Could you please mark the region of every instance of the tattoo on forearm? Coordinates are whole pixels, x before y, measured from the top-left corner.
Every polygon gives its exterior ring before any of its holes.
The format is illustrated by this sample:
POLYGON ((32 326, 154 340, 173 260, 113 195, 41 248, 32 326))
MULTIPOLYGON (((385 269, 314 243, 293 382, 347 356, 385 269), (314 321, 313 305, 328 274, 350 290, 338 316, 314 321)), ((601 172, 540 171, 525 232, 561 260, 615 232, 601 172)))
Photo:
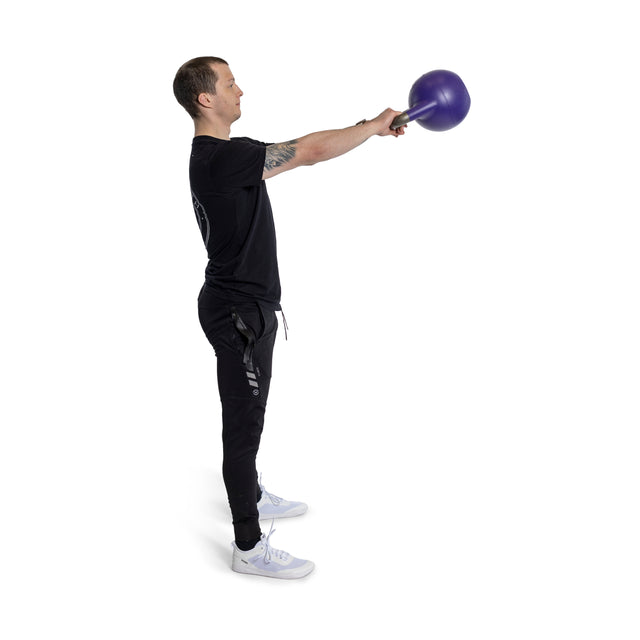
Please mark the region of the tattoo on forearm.
POLYGON ((296 154, 296 146, 299 140, 295 139, 287 142, 271 145, 267 147, 264 167, 267 172, 292 160, 296 154))

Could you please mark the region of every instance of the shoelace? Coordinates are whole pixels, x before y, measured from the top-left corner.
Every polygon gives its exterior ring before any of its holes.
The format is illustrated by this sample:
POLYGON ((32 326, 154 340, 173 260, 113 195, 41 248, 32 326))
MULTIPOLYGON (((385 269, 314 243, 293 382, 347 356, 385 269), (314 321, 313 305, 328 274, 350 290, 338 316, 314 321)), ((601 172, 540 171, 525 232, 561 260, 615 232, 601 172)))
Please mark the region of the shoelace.
POLYGON ((274 520, 272 520, 269 534, 265 538, 263 543, 264 545, 264 552, 263 559, 265 564, 270 564, 272 557, 274 557, 281 560, 286 561, 289 555, 287 552, 270 547, 270 539, 271 535, 275 532, 274 525, 274 520))
POLYGON ((262 473, 260 473, 259 484, 262 495, 267 497, 271 501, 273 505, 278 505, 285 500, 284 499, 273 494, 267 491, 262 484, 262 473))

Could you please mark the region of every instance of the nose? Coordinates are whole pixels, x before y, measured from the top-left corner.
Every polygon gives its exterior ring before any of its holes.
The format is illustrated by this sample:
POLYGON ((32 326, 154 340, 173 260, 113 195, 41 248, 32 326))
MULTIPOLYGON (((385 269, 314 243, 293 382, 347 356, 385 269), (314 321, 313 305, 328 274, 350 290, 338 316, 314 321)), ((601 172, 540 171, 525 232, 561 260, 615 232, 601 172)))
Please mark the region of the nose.
POLYGON ((244 95, 242 89, 241 91, 240 87, 237 87, 238 93, 238 97, 242 97, 244 95))

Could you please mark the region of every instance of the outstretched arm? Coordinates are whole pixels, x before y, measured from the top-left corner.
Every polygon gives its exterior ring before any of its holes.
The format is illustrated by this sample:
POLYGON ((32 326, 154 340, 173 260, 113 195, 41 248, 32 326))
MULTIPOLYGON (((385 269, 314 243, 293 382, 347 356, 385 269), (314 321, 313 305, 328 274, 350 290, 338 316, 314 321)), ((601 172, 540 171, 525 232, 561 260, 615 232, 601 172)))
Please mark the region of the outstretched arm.
POLYGON ((340 156, 355 148, 374 135, 385 136, 389 135, 397 137, 404 134, 405 126, 395 130, 390 129, 391 122, 400 112, 387 109, 374 119, 344 129, 323 131, 310 134, 301 138, 268 146, 266 152, 263 179, 267 179, 300 166, 311 165, 340 156))

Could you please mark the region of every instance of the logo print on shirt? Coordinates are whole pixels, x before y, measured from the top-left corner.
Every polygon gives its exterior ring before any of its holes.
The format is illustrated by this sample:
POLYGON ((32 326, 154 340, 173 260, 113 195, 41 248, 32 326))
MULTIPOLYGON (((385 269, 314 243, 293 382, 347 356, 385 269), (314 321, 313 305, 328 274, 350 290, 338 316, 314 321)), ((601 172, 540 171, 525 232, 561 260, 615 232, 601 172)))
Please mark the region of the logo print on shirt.
POLYGON ((196 217, 205 246, 208 247, 208 243, 210 234, 210 224, 205 210, 203 206, 199 201, 194 193, 192 191, 192 201, 196 217))

